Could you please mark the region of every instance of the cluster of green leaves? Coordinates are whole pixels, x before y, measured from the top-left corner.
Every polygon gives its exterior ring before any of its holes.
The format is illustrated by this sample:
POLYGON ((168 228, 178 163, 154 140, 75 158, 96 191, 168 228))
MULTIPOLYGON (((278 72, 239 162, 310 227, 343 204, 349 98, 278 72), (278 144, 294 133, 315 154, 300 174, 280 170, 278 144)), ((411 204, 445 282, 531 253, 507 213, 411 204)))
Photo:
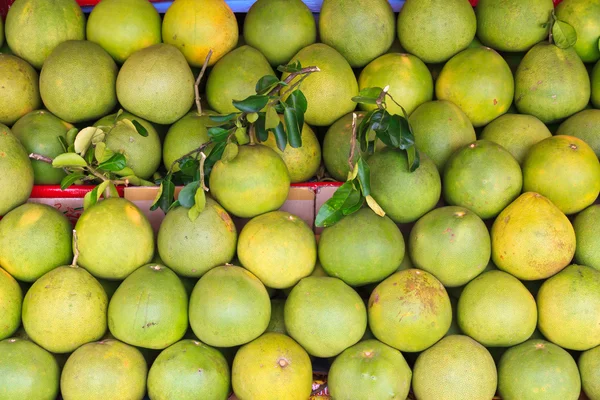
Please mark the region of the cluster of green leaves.
MULTIPOLYGON (((559 20, 553 11, 548 22, 544 24, 544 27, 549 27, 550 33, 550 42, 555 44, 558 48, 565 49, 574 46, 577 41, 577 34, 575 28, 571 25, 565 21, 559 20)), ((600 38, 599 40, 599 49, 600 47, 600 38)))

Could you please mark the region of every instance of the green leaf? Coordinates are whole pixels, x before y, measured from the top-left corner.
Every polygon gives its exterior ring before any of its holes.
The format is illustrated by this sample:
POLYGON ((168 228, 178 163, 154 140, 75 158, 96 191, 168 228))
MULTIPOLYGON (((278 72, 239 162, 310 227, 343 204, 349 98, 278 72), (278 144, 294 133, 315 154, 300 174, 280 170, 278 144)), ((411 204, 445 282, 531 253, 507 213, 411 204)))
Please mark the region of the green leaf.
POLYGON ((209 118, 211 121, 222 123, 227 122, 235 118, 238 114, 239 113, 229 113, 231 114, 223 115, 210 115, 209 118))
POLYGON ((227 163, 231 161, 237 157, 239 149, 238 150, 238 145, 232 142, 227 144, 223 152, 221 159, 223 163, 227 163))
POLYGON ((360 146, 362 152, 367 152, 368 148, 368 143, 369 133, 371 130, 372 120, 373 116, 376 112, 382 110, 373 110, 368 112, 361 121, 358 125, 357 130, 357 140, 360 146))
POLYGON ((170 206, 168 210, 169 211, 174 208, 179 207, 181 205, 179 201, 180 200, 177 200, 173 202, 170 206))
POLYGON ((94 154, 95 152, 93 147, 89 147, 87 151, 83 157, 85 161, 86 161, 88 165, 92 165, 92 164, 94 161, 94 154))
POLYGON ((298 89, 291 93, 289 97, 286 99, 286 103, 295 110, 299 129, 301 132, 304 125, 304 114, 307 110, 307 101, 302 91, 298 89))
POLYGON ((279 83, 279 79, 276 77, 272 75, 267 75, 260 78, 256 85, 255 90, 257 94, 265 94, 269 92, 279 83))
POLYGON ((73 167, 84 167, 88 166, 85 160, 79 155, 75 153, 64 153, 59 155, 53 159, 52 166, 56 168, 73 167))
POLYGON ((363 196, 368 196, 371 194, 370 181, 370 170, 369 166, 361 155, 357 163, 358 169, 358 173, 357 175, 363 196))
POLYGON ((353 101, 357 103, 375 105, 377 100, 381 94, 383 89, 378 87, 372 87, 370 88, 366 88, 360 91, 358 95, 352 98, 352 102, 353 101))
POLYGON ((216 142, 223 141, 227 139, 231 132, 231 130, 230 129, 226 129, 219 127, 213 127, 209 129, 208 130, 208 137, 212 140, 216 142))
POLYGON ((84 210, 88 209, 97 203, 97 201, 103 196, 104 191, 113 183, 107 180, 102 182, 91 191, 87 193, 84 197, 84 210))
POLYGON ((78 132, 78 133, 74 141, 74 146, 75 152, 83 156, 85 154, 92 143, 93 136, 100 134, 100 133, 104 135, 104 133, 101 129, 94 127, 88 127, 78 132))
POLYGON ((420 156, 418 152, 416 150, 416 146, 415 148, 414 146, 407 149, 408 167, 410 172, 413 172, 417 170, 420 165, 420 156))
POLYGON ((119 194, 117 189, 113 183, 112 181, 109 181, 108 187, 109 193, 110 191, 109 197, 119 197, 119 194))
POLYGON ((297 61, 284 66, 282 65, 278 66, 277 70, 281 72, 288 73, 292 73, 300 71, 302 68, 300 61, 297 61))
POLYGON ((598 45, 599 51, 600 49, 600 40, 599 38, 598 45))
POLYGON ((356 194, 357 192, 360 198, 360 193, 353 185, 352 181, 348 181, 339 187, 331 198, 325 202, 318 212, 315 221, 315 225, 318 227, 325 227, 332 226, 344 217, 344 208, 348 212, 356 208, 356 194))
POLYGON ((246 116, 248 123, 255 123, 257 121, 258 117, 258 113, 251 113, 246 116))
POLYGON ((133 124, 136 130, 140 135, 144 137, 148 137, 149 134, 146 128, 141 125, 138 121, 134 119, 134 120, 131 121, 133 124))
POLYGON ((86 176, 82 173, 72 173, 67 175, 62 179, 60 184, 61 190, 65 190, 67 189, 76 182, 80 180, 86 176))
POLYGON ((357 189, 351 192, 342 209, 343 216, 346 216, 352 214, 357 211, 364 205, 365 199, 357 189))
POLYGON ((68 147, 69 146, 74 146, 74 142, 77 135, 79 131, 77 128, 72 128, 68 131, 67 132, 66 137, 68 147))
POLYGON ((63 152, 68 152, 68 147, 69 147, 65 138, 66 137, 60 136, 57 137, 57 138, 59 142, 60 143, 63 150, 63 152))
POLYGON ((215 163, 220 160, 225 148, 227 144, 226 142, 219 142, 215 144, 215 145, 208 156, 205 161, 204 167, 205 177, 205 181, 208 181, 209 176, 215 163))
POLYGON ((202 186, 200 186, 197 190, 195 196, 195 203, 194 208, 195 208, 200 212, 201 212, 205 209, 206 203, 206 194, 202 186))
POLYGON ((266 122, 265 117, 265 113, 261 112, 258 119, 254 125, 254 129, 256 137, 260 143, 265 142, 268 138, 268 132, 265 126, 266 122))
POLYGON ((297 115, 295 109, 288 107, 284 109, 284 118, 287 134, 289 144, 294 148, 298 148, 302 146, 301 133, 301 128, 298 123, 297 115))
POLYGON ((382 217, 386 215, 385 211, 384 211, 373 197, 369 195, 370 196, 366 196, 366 201, 369 207, 378 215, 382 217))
POLYGON ((119 109, 117 113, 115 115, 114 122, 112 123, 116 124, 116 123, 119 119, 119 117, 123 114, 124 110, 123 109, 119 109))
POLYGON ((188 218, 193 222, 199 217, 200 213, 195 207, 191 207, 188 211, 188 218))
POLYGON ((191 208, 195 203, 195 194, 197 190, 200 186, 200 181, 193 181, 187 185, 180 191, 178 199, 181 205, 187 208, 191 208))
POLYGON ((199 171, 199 161, 194 158, 190 157, 184 159, 179 162, 179 166, 182 173, 189 176, 195 176, 199 171))
POLYGON ((96 160, 99 164, 104 162, 111 158, 114 154, 114 152, 107 148, 105 142, 101 142, 96 144, 94 151, 94 155, 96 160))
POLYGON ((262 110, 267 104, 269 100, 269 97, 265 95, 252 95, 245 99, 240 101, 233 100, 232 103, 234 107, 244 112, 249 113, 258 112, 262 110))
POLYGON ((236 127, 234 135, 239 145, 244 145, 250 142, 249 136, 247 133, 246 127, 236 127))
POLYGON ((271 107, 267 107, 265 121, 265 129, 268 129, 267 130, 276 128, 280 123, 281 122, 279 117, 274 107, 270 106, 271 107))
POLYGON ((577 34, 575 28, 571 25, 565 22, 560 20, 556 20, 552 28, 552 33, 554 42, 557 47, 564 49, 571 47, 577 42, 577 34))
POLYGON ((163 180, 160 186, 159 191, 152 206, 151 206, 150 210, 155 210, 160 207, 165 213, 169 210, 170 206, 173 201, 175 187, 171 180, 171 176, 167 175, 163 180))
POLYGON ((283 125, 280 121, 276 128, 272 130, 275 136, 277 147, 283 152, 285 149, 287 145, 288 138, 283 125))
POLYGON ((127 166, 126 159, 124 155, 119 153, 116 153, 107 160, 103 162, 98 165, 98 169, 101 169, 106 171, 113 172, 123 170, 127 166))
MULTIPOLYGON (((130 176, 135 175, 135 173, 130 167, 126 167, 121 170, 117 171, 114 171, 115 175, 121 176, 122 177, 126 177, 130 176)), ((138 185, 140 184, 135 184, 138 185)))

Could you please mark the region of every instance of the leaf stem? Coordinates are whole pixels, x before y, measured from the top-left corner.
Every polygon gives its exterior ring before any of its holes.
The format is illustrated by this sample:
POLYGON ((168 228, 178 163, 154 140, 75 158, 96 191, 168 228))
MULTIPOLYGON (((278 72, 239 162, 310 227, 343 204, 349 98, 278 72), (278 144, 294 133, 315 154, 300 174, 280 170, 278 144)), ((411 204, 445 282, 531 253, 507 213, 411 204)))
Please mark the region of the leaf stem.
POLYGON ((196 80, 194 87, 195 97, 195 101, 197 109, 198 115, 202 115, 202 111, 201 100, 199 91, 199 87, 202 77, 203 77, 208 65, 210 59, 213 53, 213 49, 210 49, 205 59, 204 63, 200 72, 196 80))
POLYGON ((205 173, 204 169, 205 161, 207 157, 204 152, 200 152, 201 157, 200 164, 200 181, 202 188, 205 192, 209 192, 209 188, 205 185, 205 173))
POLYGON ((355 155, 356 142, 357 136, 357 114, 353 112, 352 115, 352 130, 351 143, 349 156, 348 160, 348 164, 351 170, 355 169, 354 168, 353 160, 355 155))
POLYGON ((214 143, 213 142, 212 140, 208 140, 210 141, 206 142, 197 148, 185 154, 181 157, 175 160, 171 165, 168 172, 167 171, 167 175, 171 173, 174 167, 177 163, 190 156, 200 153, 204 149, 214 143))
MULTIPOLYGON (((303 68, 298 71, 292 73, 283 81, 287 84, 294 80, 297 76, 304 75, 308 76, 310 74, 314 72, 320 72, 320 69, 316 66, 312 66, 310 67, 303 68)), ((267 95, 269 96, 273 96, 277 93, 285 86, 280 83, 273 88, 267 95)), ((297 86, 298 81, 291 87, 297 86)))
POLYGON ((53 159, 36 153, 35 153, 30 153, 28 157, 33 160, 41 161, 52 165, 53 159))
POLYGON ((388 85, 386 86, 385 86, 380 94, 376 100, 376 104, 379 109, 383 109, 384 108, 383 104, 385 97, 387 94, 389 90, 389 85, 388 85))
POLYGON ((73 229, 73 249, 74 255, 71 266, 73 267, 77 267, 77 263, 79 256, 78 242, 77 233, 75 229, 73 229))

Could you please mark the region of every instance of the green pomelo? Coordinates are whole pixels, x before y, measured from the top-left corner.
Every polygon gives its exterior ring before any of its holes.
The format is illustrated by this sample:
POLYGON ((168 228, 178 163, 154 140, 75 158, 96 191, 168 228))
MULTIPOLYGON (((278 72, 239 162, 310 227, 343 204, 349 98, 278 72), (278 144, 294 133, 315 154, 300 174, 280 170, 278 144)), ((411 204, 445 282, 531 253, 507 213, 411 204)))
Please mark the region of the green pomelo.
POLYGON ((33 282, 49 271, 57 267, 68 264, 72 259, 72 226, 70 222, 60 211, 48 205, 33 203, 25 203, 6 214, 0 222, 0 265, 15 278, 27 282, 33 282))
POLYGON ((18 0, 11 6, 7 15, 5 29, 7 42, 14 54, 25 60, 38 69, 40 69, 47 58, 58 45, 69 40, 85 40, 85 17, 80 7, 75 0, 18 0))
POLYGON ((581 354, 579 358, 578 365, 582 383, 583 390, 590 400, 596 400, 600 399, 600 346, 589 350, 581 354))
POLYGON ((108 302, 106 293, 98 281, 84 269, 68 265, 56 268, 38 279, 27 292, 24 299, 22 314, 23 325, 28 336, 34 341, 45 349, 54 353, 70 353, 82 345, 100 339, 105 333, 107 326, 107 310, 108 302))
POLYGON ((493 218, 497 215, 509 204, 520 195, 522 187, 522 173, 518 161, 505 149, 496 143, 486 140, 478 140, 456 151, 450 158, 446 164, 443 176, 444 199, 450 204, 464 207, 470 209, 483 219, 493 218))
POLYGON ((268 327, 267 326, 266 332, 274 332, 283 334, 287 334, 287 332, 284 321, 284 312, 285 300, 281 299, 271 299, 271 315, 268 327))
POLYGON ((167 44, 157 44, 135 52, 129 57, 119 72, 116 83, 116 89, 118 100, 126 110, 149 121, 160 124, 172 124, 186 114, 190 109, 194 101, 194 76, 183 54, 174 46, 167 44))
POLYGON ((399 351, 376 340, 370 339, 359 343, 347 349, 337 357, 331 366, 328 376, 328 387, 332 397, 339 400, 366 400, 383 398, 393 400, 406 400, 410 389, 412 372, 405 359, 399 351))
POLYGON ((536 192, 546 197, 565 214, 574 214, 593 204, 600 192, 600 163, 592 148, 582 140, 571 136, 558 135, 546 139, 532 146, 523 163, 523 190, 536 192))
POLYGON ((402 233, 391 219, 386 216, 381 217, 369 208, 365 207, 354 213, 346 216, 335 224, 324 229, 319 239, 318 248, 319 261, 328 275, 342 280, 347 284, 353 286, 360 286, 371 283, 379 282, 395 272, 405 256, 405 243, 402 233))
POLYGON ((188 213, 189 209, 182 207, 177 207, 169 211, 160 225, 157 241, 159 254, 164 263, 180 275, 197 278, 213 268, 230 262, 235 254, 237 239, 237 230, 229 215, 224 209, 211 198, 207 198, 205 208, 193 222, 189 217, 188 213))
POLYGON ((575 400, 579 399, 581 388, 580 376, 575 362, 570 354, 561 348, 549 342, 539 339, 533 339, 509 349, 503 355, 498 366, 498 391, 503 400, 575 400))
POLYGON ((556 8, 556 18, 569 24, 574 27, 577 35, 577 41, 573 47, 584 63, 597 62, 600 58, 599 40, 600 36, 600 0, 563 0, 556 8))
POLYGON ((38 74, 28 63, 17 57, 7 54, 0 54, 0 124, 12 125, 20 118, 30 112, 40 107, 42 104, 39 91, 38 74))
POLYGON ((0 399, 5 400, 55 400, 59 393, 59 387, 60 371, 58 363, 53 355, 32 342, 16 338, 10 338, 0 342, 0 380, 0 399))
POLYGON ((146 389, 146 380, 148 368, 141 352, 136 348, 115 340, 108 339, 97 342, 85 344, 76 350, 68 359, 62 371, 60 383, 61 393, 64 400, 75 400, 79 399, 94 400, 114 399, 129 400, 138 400, 144 397, 146 389))
POLYGON ((575 260, 579 263, 596 269, 600 271, 600 205, 592 205, 577 215, 573 221, 573 225, 576 237, 576 241, 575 260))
POLYGON ((87 39, 102 46, 120 65, 132 54, 137 51, 155 44, 161 43, 161 17, 155 8, 146 0, 103 0, 94 7, 88 18, 86 29, 87 39))
POLYGON ((600 157, 600 110, 592 109, 586 109, 572 116, 563 122, 559 127, 555 135, 563 135, 576 137, 582 140, 592 148, 597 157, 600 157))
POLYGON ((442 284, 432 275, 428 272, 416 269, 408 269, 394 274, 379 284, 370 296, 368 307, 369 327, 377 339, 403 352, 418 352, 427 349, 443 337, 447 332, 451 324, 452 316, 452 310, 449 296, 442 284))
POLYGON ((209 184, 213 196, 227 211, 239 217, 248 218, 279 209, 287 199, 290 182, 289 172, 284 162, 275 151, 266 146, 260 144, 239 146, 239 152, 233 160, 226 162, 220 160, 216 162, 210 175, 209 184))
POLYGON ((600 60, 594 67, 591 74, 591 101, 595 108, 600 108, 600 60))
MULTIPOLYGON (((358 80, 359 90, 375 87, 383 88, 389 86, 389 93, 404 109, 409 116, 420 104, 433 100, 433 80, 427 66, 418 58, 409 54, 393 53, 383 55, 369 63, 362 71, 358 80)), ((403 115, 403 109, 392 101, 387 101, 387 108, 391 114, 403 115)), ((367 111, 374 110, 378 107, 374 104, 360 104, 360 108, 367 111)))
POLYGON ((152 365, 148 375, 148 396, 154 400, 168 400, 172 399, 187 400, 199 399, 208 400, 225 400, 229 394, 230 384, 230 375, 229 366, 224 356, 217 350, 198 341, 192 340, 182 340, 161 352, 152 365))
POLYGON ((461 108, 475 127, 484 126, 496 118, 506 113, 512 103, 514 94, 514 82, 513 75, 506 61, 495 51, 486 47, 478 47, 465 50, 452 57, 444 66, 436 82, 435 90, 437 99, 451 101, 461 108))
POLYGON ((568 218, 547 198, 537 193, 527 192, 521 195, 501 212, 495 220, 491 230, 492 248, 492 260, 498 268, 522 280, 536 280, 548 278, 561 270, 570 263, 575 253, 576 241, 575 232, 568 218))
POLYGON ((415 140, 415 146, 435 163, 439 171, 443 171, 445 165, 450 155, 460 148, 476 140, 475 130, 466 114, 452 102, 443 100, 437 100, 424 103, 415 109, 410 115, 409 120, 415 140))
POLYGON ((485 223, 474 213, 463 207, 445 206, 431 211, 419 219, 411 230, 409 245, 411 258, 415 266, 433 274, 446 287, 455 287, 464 285, 481 273, 486 267, 490 259, 491 253, 491 240, 485 223))
POLYGON ((407 0, 401 10, 398 17, 398 37, 403 48, 428 63, 436 63, 443 62, 468 47, 473 40, 476 32, 476 19, 472 7, 466 0, 407 0))
POLYGON ((0 340, 10 337, 15 333, 21 324, 21 313, 23 297, 23 293, 21 288, 17 281, 8 273, 4 269, 0 268, 0 301, 2 312, 2 319, 0 322, 0 340))
POLYGON ((349 286, 339 279, 331 277, 309 277, 303 279, 293 288, 286 301, 284 312, 285 327, 289 335, 297 341, 311 355, 322 358, 336 356, 349 347, 357 343, 363 336, 367 325, 367 315, 364 303, 358 294, 349 286), (330 323, 336 320, 335 324, 330 323))
POLYGON ((193 291, 190 299, 189 316, 190 324, 195 335, 203 342, 212 346, 229 347, 245 344, 259 337, 266 329, 269 323, 271 313, 269 296, 265 287, 257 277, 243 268, 231 265, 226 265, 212 269, 202 276, 193 291))
POLYGON ((420 354, 414 366, 413 385, 414 392, 419 400, 462 399, 491 399, 495 395, 497 384, 497 373, 494 361, 488 350, 480 344, 467 336, 459 335, 453 335, 444 338, 427 350, 420 354))
POLYGON ((533 115, 545 123, 556 122, 580 111, 585 108, 590 99, 590 80, 585 66, 573 48, 562 49, 546 42, 542 42, 531 49, 524 57, 515 74, 515 84, 514 101, 519 113, 533 115))

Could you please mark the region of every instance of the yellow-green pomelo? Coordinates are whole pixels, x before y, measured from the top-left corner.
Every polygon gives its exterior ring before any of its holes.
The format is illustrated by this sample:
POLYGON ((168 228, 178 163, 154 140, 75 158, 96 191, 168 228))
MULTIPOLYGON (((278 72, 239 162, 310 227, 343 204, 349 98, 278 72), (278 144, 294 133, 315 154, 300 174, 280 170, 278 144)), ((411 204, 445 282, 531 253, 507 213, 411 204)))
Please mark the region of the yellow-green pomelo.
POLYGON ((600 157, 600 110, 594 109, 586 109, 570 117, 561 124, 557 130, 556 135, 574 136, 582 140, 591 147, 597 157, 600 157))
POLYGON ((364 303, 356 291, 339 279, 332 277, 308 277, 301 280, 292 290, 285 303, 284 318, 287 332, 293 338, 311 355, 324 358, 338 355, 347 348, 357 343, 364 334, 367 324, 367 315, 364 303), (337 321, 333 325, 331 321, 337 321))
POLYGON ((59 267, 49 272, 37 280, 26 293, 23 304, 22 317, 23 325, 29 338, 47 350, 54 353, 70 353, 82 345, 100 339, 105 333, 107 326, 107 295, 98 281, 84 269, 69 265, 59 267))
POLYGON ((536 280, 548 278, 561 270, 569 264, 575 252, 576 238, 574 230, 568 218, 547 198, 537 193, 527 192, 521 195, 501 212, 495 220, 491 230, 492 246, 492 260, 498 268, 522 280, 536 280))
POLYGON ((597 310, 600 309, 600 271, 590 267, 572 264, 543 283, 537 295, 539 317, 538 326, 543 335, 554 343, 566 349, 584 351, 600 345, 600 315, 597 310))
POLYGON ((2 312, 2 321, 0 321, 0 340, 10 337, 19 327, 21 323, 21 312, 23 297, 23 293, 21 288, 17 281, 8 273, 4 269, 0 268, 0 309, 2 312))
POLYGON ((591 74, 591 101, 595 108, 600 108, 600 60, 594 67, 591 74))
POLYGON ((581 211, 593 203, 600 192, 600 163, 592 148, 582 140, 571 136, 558 135, 546 139, 532 146, 523 163, 523 190, 536 192, 548 198, 565 214, 571 214, 581 211))
POLYGON ((491 399, 495 395, 497 384, 497 373, 494 361, 488 350, 478 342, 466 336, 460 335, 453 335, 444 338, 430 348, 420 354, 414 366, 413 383, 413 390, 419 400, 462 399, 491 399))
POLYGON ((449 204, 461 206, 470 209, 483 219, 493 218, 497 215, 521 193, 522 185, 522 175, 521 168, 516 160, 508 151, 498 144, 487 140, 478 140, 456 151, 450 158, 446 164, 443 175, 444 197, 449 204))
POLYGON ((600 0, 564 0, 556 6, 556 15, 557 19, 568 23, 575 28, 577 36, 577 41, 573 47, 583 62, 596 62, 600 57, 599 41, 600 37, 600 0))
POLYGON ((152 4, 145 0, 102 0, 93 9, 89 16, 86 28, 87 40, 97 43, 105 49, 120 65, 133 53, 139 50, 161 42, 161 17, 152 4))
POLYGON ((226 265, 212 269, 202 276, 196 285, 190 298, 189 319, 191 327, 195 335, 203 342, 212 346, 231 347, 245 344, 259 337, 266 329, 269 323, 271 311, 270 299, 265 287, 255 275, 241 267, 230 265, 226 265))
POLYGON ((268 61, 262 53, 249 45, 245 45, 234 50, 227 54, 216 63, 208 76, 206 84, 206 96, 209 106, 220 114, 227 114, 240 111, 231 104, 235 100, 239 101, 256 94, 256 83, 264 76, 269 75, 274 76, 275 74, 268 61))
POLYGON ((59 393, 60 368, 54 356, 31 341, 17 338, 10 338, 0 342, 0 380, 0 400, 25 400, 29 399, 42 400, 55 400, 59 393))
MULTIPOLYGON (((382 55, 368 64, 362 71, 358 80, 359 90, 375 87, 384 88, 389 85, 389 94, 403 107, 407 114, 411 114, 418 106, 428 101, 432 100, 434 91, 433 80, 427 66, 418 58, 409 54, 394 53, 382 55)), ((392 114, 404 115, 402 108, 392 101, 387 101, 387 109, 392 114)), ((360 108, 367 111, 376 109, 377 105, 365 104, 360 104, 360 108)))
POLYGON ((346 216, 335 224, 324 229, 319 240, 318 247, 319 261, 328 275, 339 278, 349 285, 354 286, 360 286, 371 283, 379 282, 395 272, 405 256, 405 245, 403 235, 394 222, 388 216, 380 217, 368 207, 364 207, 356 212, 346 216))
POLYGON ((111 399, 138 400, 144 397, 146 389, 147 365, 142 353, 136 348, 112 339, 108 339, 97 342, 85 344, 70 355, 62 371, 60 383, 62 397, 66 400, 75 400, 79 399, 96 400, 111 399))
POLYGON ((518 52, 527 50, 548 36, 548 29, 546 25, 554 8, 552 0, 480 0, 475 10, 477 18, 477 35, 483 44, 500 51, 518 52))
POLYGON ((38 79, 38 73, 25 61, 17 57, 7 54, 0 54, 0 124, 12 125, 20 118, 30 112, 40 107, 42 103, 40 97, 38 79))
MULTIPOLYGON (((346 114, 354 110, 357 104, 351 99, 358 94, 358 84, 354 72, 344 57, 332 47, 322 43, 318 43, 307 46, 301 50, 292 58, 291 62, 300 62, 303 67, 318 67, 321 71, 313 73, 305 79, 299 87, 307 99, 307 110, 305 114, 305 122, 310 125, 321 126, 329 126, 346 114)), ((290 82, 291 86, 302 77, 298 77, 290 82)), ((281 79, 286 79, 290 73, 284 73, 281 79)), ((286 92, 287 88, 283 87, 282 93, 286 92)))
POLYGON ((137 206, 128 200, 121 198, 110 198, 101 201, 83 212, 76 224, 77 244, 80 254, 78 262, 80 266, 86 269, 95 276, 106 279, 119 280, 123 279, 141 266, 147 263, 152 259, 154 251, 154 234, 147 218, 137 206))
POLYGON ((435 163, 439 171, 443 171, 445 165, 451 154, 460 148, 476 140, 476 136, 474 128, 466 114, 452 102, 444 100, 437 100, 424 103, 416 108, 410 115, 409 120, 415 140, 415 146, 435 163))
MULTIPOLYGON (((271 315, 268 327, 267 326, 266 332, 275 332, 285 334, 287 334, 287 331, 285 327, 284 317, 284 313, 285 299, 271 299, 271 315)), ((311 276, 315 276, 312 273, 311 276)))
POLYGON ((504 114, 487 125, 481 133, 480 138, 494 142, 502 146, 521 164, 522 164, 528 151, 532 146, 540 141, 552 136, 548 128, 537 118, 531 115, 511 114, 504 114))
POLYGON ((519 113, 534 115, 545 123, 556 122, 582 110, 586 107, 590 99, 590 80, 585 66, 573 48, 562 49, 546 42, 542 42, 532 48, 525 56, 521 62, 515 74, 515 84, 514 101, 519 113))
POLYGON ((401 351, 408 352, 418 352, 427 349, 443 337, 447 332, 451 324, 452 316, 452 308, 448 294, 441 282, 428 272, 416 269, 408 269, 392 275, 378 285, 369 298, 368 309, 369 326, 375 337, 381 341, 401 351))
POLYGON ((498 391, 503 400, 575 400, 579 399, 581 388, 581 382, 576 363, 569 353, 555 344, 539 339, 531 339, 526 342, 507 350, 502 356, 498 365, 498 391))
POLYGON ((235 48, 238 41, 239 32, 236 17, 230 8, 224 0, 176 0, 169 7, 163 18, 162 31, 163 41, 176 47, 181 51, 190 65, 194 67, 201 67, 204 63, 209 51, 214 50, 208 65, 213 66, 217 61, 230 51, 235 48))
POLYGON ((414 172, 409 172, 408 158, 404 150, 385 148, 369 157, 368 161, 371 171, 371 194, 392 220, 397 223, 413 222, 435 207, 439 200, 442 189, 440 175, 434 162, 423 153, 420 153, 420 165, 414 172))
POLYGON ((319 32, 321 41, 337 50, 349 63, 353 67, 362 67, 387 51, 391 46, 395 36, 395 18, 392 8, 387 0, 324 0, 319 15, 319 32))
POLYGON ((481 127, 507 112, 513 100, 514 93, 514 82, 513 75, 506 61, 495 51, 487 47, 468 48, 453 57, 445 64, 436 82, 435 88, 437 99, 442 100, 448 100, 454 103, 462 109, 475 127, 481 127))
POLYGON ((14 54, 25 60, 38 69, 40 69, 47 58, 58 45, 69 40, 85 40, 85 17, 80 7, 75 0, 17 0, 12 4, 6 17, 5 33, 7 42, 14 54))
POLYGON ((311 44, 315 43, 317 34, 315 19, 310 10, 301 0, 258 0, 249 9, 244 20, 244 37, 246 43, 262 52, 273 66, 284 65, 301 49, 311 44))
POLYGON ((596 400, 600 399, 600 346, 589 350, 581 354, 578 361, 578 365, 582 383, 583 390, 590 400, 596 400))
POLYGON ((341 400, 367 400, 375 398, 384 398, 392 400, 406 400, 411 386, 412 371, 403 356, 399 351, 376 340, 370 339, 359 343, 347 349, 335 359, 331 366, 328 376, 328 388, 333 398, 341 400))
POLYGON ((432 210, 419 219, 411 230, 409 246, 412 261, 416 267, 431 273, 446 287, 454 287, 461 286, 472 280, 486 268, 491 256, 491 242, 486 225, 476 214, 463 207, 447 206, 432 210))
POLYGON ((148 374, 148 396, 154 400, 168 400, 176 398, 182 400, 190 400, 196 398, 200 398, 204 400, 222 400, 228 398, 230 387, 230 375, 229 366, 224 356, 216 349, 194 340, 182 340, 161 352, 153 363, 148 374))
POLYGON ((6 214, 0 222, 0 265, 15 278, 27 282, 33 282, 52 269, 69 263, 72 258, 72 226, 69 220, 57 209, 48 205, 33 203, 25 203, 6 214))
POLYGON ((573 222, 576 238, 576 243, 575 260, 579 263, 596 269, 600 271, 600 205, 592 205, 578 214, 575 218, 573 222))
POLYGON ((0 123, 0 173, 2 177, 0 181, 0 216, 4 216, 8 212, 27 201, 33 187, 34 179, 34 172, 26 150, 16 137, 12 133, 9 128, 0 123))
POLYGON ((194 101, 194 76, 182 53, 174 46, 167 44, 157 44, 133 53, 122 66, 117 77, 116 88, 118 100, 126 110, 151 122, 162 124, 172 124, 186 114, 190 109, 194 101))
POLYGON ((410 53, 415 55, 425 62, 430 63, 441 63, 468 47, 475 37, 476 29, 476 20, 474 11, 468 1, 464 0, 407 0, 400 12, 398 18, 398 37, 403 48, 410 53))
POLYGON ((275 151, 266 146, 258 144, 239 146, 237 156, 231 161, 220 160, 216 162, 210 174, 209 185, 213 196, 227 211, 239 217, 248 218, 279 209, 287 199, 290 182, 289 172, 284 162, 275 151))
POLYGON ((313 378, 311 361, 307 353, 301 346, 288 336, 279 333, 269 332, 240 348, 234 359, 232 369, 232 382, 233 390, 238 397, 243 400, 259 399, 264 400, 304 400, 311 395, 313 378))

